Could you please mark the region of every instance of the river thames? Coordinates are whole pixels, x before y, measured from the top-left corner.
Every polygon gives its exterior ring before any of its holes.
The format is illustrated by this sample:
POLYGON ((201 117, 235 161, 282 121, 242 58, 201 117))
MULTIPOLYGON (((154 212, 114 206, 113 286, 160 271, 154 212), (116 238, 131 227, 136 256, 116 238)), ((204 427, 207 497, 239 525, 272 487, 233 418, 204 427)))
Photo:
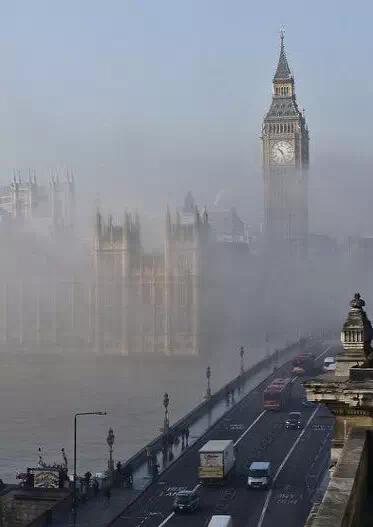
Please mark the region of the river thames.
MULTIPOLYGON (((170 399, 169 411, 170 421, 174 422, 202 400, 206 385, 205 368, 210 364, 212 372, 211 382, 213 391, 238 374, 240 362, 238 349, 210 360, 194 357, 179 358, 100 356, 83 353, 30 354, 18 352, 0 354, 1 413, 0 426, 0 478, 9 482, 14 481, 17 472, 36 465, 38 460, 38 447, 42 450, 46 462, 61 461, 60 448, 65 447, 71 471, 73 446, 73 414, 78 411, 107 410, 108 416, 89 416, 80 418, 78 428, 78 471, 105 471, 107 460, 107 449, 106 438, 109 427, 114 429, 115 436, 114 455, 116 460, 125 460, 158 434, 163 418, 163 393, 168 392, 170 399)), ((247 365, 254 363, 265 351, 257 349, 246 353, 245 360, 247 365)))

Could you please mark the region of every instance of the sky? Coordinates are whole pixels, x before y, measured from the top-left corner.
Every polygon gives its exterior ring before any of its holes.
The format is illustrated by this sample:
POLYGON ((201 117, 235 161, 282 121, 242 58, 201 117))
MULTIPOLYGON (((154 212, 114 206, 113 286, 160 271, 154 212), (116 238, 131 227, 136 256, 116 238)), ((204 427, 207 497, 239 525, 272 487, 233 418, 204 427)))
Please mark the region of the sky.
POLYGON ((222 195, 221 206, 236 205, 243 218, 256 225, 262 215, 262 194, 260 140, 261 123, 271 99, 271 81, 279 53, 279 30, 284 27, 288 60, 295 77, 297 98, 300 108, 305 108, 311 139, 310 206, 311 229, 336 235, 359 234, 373 235, 370 218, 373 156, 370 131, 371 125, 373 84, 371 22, 373 14, 373 4, 367 1, 276 1, 256 2, 245 0, 122 0, 0 1, 0 184, 4 184, 11 178, 13 169, 36 169, 43 180, 51 170, 73 169, 76 178, 81 204, 89 209, 98 200, 105 207, 118 213, 126 207, 136 207, 149 218, 161 214, 167 203, 174 207, 190 189, 201 205, 213 203, 218 192, 222 195))

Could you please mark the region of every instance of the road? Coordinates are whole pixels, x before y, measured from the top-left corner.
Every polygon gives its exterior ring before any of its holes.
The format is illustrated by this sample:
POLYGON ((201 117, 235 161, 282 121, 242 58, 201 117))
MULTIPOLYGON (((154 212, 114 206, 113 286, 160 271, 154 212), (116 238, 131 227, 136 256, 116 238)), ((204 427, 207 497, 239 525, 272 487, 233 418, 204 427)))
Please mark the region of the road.
MULTIPOLYGON (((268 527, 282 524, 291 527, 303 526, 311 506, 311 497, 326 464, 333 426, 333 419, 325 408, 316 406, 304 407, 300 404, 305 395, 299 378, 294 382, 294 398, 287 411, 302 410, 304 429, 297 431, 283 429, 287 412, 262 411, 262 394, 271 377, 240 402, 201 439, 189 449, 152 485, 111 525, 118 527, 206 527, 213 514, 228 514, 232 516, 234 527, 268 527), (223 487, 200 487, 197 474, 198 460, 198 450, 208 439, 234 439, 236 447, 236 469, 223 487), (272 462, 273 484, 269 491, 248 489, 246 485, 247 463, 255 460, 272 462), (174 495, 180 490, 198 488, 201 498, 201 508, 192 514, 174 514, 172 507, 174 495)), ((278 369, 275 376, 289 375, 289 366, 278 369)), ((330 350, 319 349, 319 354, 325 353, 332 354, 330 350)))

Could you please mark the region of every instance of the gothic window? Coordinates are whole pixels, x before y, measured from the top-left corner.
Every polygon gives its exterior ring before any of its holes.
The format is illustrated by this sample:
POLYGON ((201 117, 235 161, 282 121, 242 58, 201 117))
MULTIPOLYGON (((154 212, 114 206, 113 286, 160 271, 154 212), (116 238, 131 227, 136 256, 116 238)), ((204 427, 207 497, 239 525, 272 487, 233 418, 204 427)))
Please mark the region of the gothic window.
POLYGON ((143 303, 147 305, 151 304, 152 302, 152 287, 151 283, 144 283, 143 286, 143 303))
POLYGON ((179 255, 178 260, 178 269, 179 273, 183 273, 187 272, 190 268, 189 261, 189 259, 187 255, 179 255))
POLYGON ((186 293, 185 284, 181 283, 179 283, 178 286, 178 301, 179 305, 184 306, 186 303, 186 293))
POLYGON ((154 288, 154 303, 157 305, 161 305, 163 302, 163 292, 162 287, 158 284, 156 284, 154 288))

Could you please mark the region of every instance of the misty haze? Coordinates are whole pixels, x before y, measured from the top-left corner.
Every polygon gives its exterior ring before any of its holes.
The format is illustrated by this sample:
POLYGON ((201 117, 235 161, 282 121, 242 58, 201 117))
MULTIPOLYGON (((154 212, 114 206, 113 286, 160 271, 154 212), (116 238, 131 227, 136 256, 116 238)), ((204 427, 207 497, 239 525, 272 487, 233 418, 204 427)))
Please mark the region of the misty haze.
POLYGON ((95 0, 55 4, 37 0, 25 6, 16 1, 3 7, 0 36, 1 81, 0 86, 1 139, 0 174, 0 387, 0 527, 35 525, 74 525, 148 527, 169 527, 192 520, 178 514, 188 501, 196 525, 216 527, 268 526, 286 516, 294 527, 304 525, 317 496, 322 500, 334 468, 334 420, 346 439, 349 427, 338 406, 325 408, 312 380, 321 373, 340 375, 338 361, 369 369, 371 328, 366 312, 373 306, 371 194, 373 161, 370 134, 371 91, 371 5, 363 1, 355 11, 346 2, 313 2, 312 6, 217 1, 99 2, 95 0), (207 485, 215 478, 224 480, 227 503, 207 485), (232 467, 212 476, 217 457, 232 458, 232 467), (226 515, 228 523, 213 523, 213 515, 226 515), (288 469, 297 455, 299 474, 288 469), (258 500, 249 488, 263 485, 258 500), (354 358, 338 359, 343 349, 354 358))

